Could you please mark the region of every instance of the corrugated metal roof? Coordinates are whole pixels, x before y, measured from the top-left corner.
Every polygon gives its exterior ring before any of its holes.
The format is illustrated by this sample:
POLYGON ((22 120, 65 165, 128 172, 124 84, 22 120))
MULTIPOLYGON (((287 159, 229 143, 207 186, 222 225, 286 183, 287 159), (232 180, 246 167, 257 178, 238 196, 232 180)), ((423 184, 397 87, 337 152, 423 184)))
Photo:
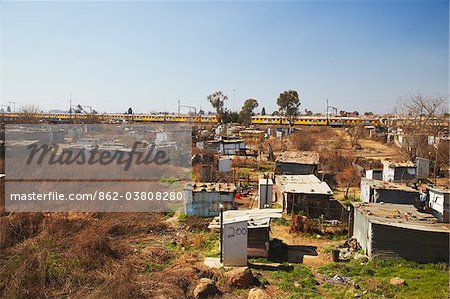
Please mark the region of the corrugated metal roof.
POLYGON ((393 226, 402 228, 426 231, 445 232, 450 234, 450 223, 440 223, 433 215, 419 212, 413 205, 397 204, 366 203, 352 203, 355 208, 373 223, 393 226))
POLYGON ((323 194, 332 195, 333 193, 332 191, 326 182, 320 182, 318 183, 305 183, 301 184, 297 183, 288 183, 282 186, 283 192, 291 193, 304 194, 323 194))
POLYGON ((320 183, 320 181, 315 175, 311 174, 309 175, 277 175, 275 178, 276 183, 280 185, 283 185, 288 183, 309 184, 316 183, 320 183))
POLYGON ((331 189, 326 182, 320 181, 316 176, 311 174, 312 175, 278 175, 274 178, 277 185, 281 186, 281 189, 283 192, 303 194, 327 194, 332 195, 333 193, 331 189))
MULTIPOLYGON (((282 218, 282 209, 252 209, 250 210, 232 210, 224 211, 223 215, 224 219, 224 223, 229 223, 241 221, 246 218, 248 219, 248 228, 256 228, 269 227, 271 218, 282 218)), ((211 222, 207 228, 216 229, 220 228, 220 216, 216 216, 211 222)))
POLYGON ((397 190, 402 191, 419 193, 419 191, 417 190, 402 184, 390 182, 371 179, 365 178, 361 178, 361 183, 365 183, 369 186, 374 189, 393 190, 397 190))
POLYGON ((415 165, 414 163, 410 161, 404 162, 397 162, 387 161, 383 161, 383 163, 388 165, 390 167, 415 167, 415 165))
POLYGON ((265 132, 265 131, 253 129, 254 130, 248 129, 246 130, 244 130, 240 131, 240 135, 247 134, 264 134, 265 132))

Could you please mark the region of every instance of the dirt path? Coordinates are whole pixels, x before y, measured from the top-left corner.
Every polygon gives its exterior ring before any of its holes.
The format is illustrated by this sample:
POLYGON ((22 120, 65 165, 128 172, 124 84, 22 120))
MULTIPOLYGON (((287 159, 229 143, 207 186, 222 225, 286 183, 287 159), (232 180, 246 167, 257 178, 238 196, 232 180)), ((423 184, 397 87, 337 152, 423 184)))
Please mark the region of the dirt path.
POLYGON ((408 158, 404 151, 396 146, 385 144, 372 140, 365 139, 361 139, 359 142, 363 149, 357 151, 357 155, 363 157, 367 159, 384 160, 390 160, 396 162, 402 162, 408 159, 408 158))

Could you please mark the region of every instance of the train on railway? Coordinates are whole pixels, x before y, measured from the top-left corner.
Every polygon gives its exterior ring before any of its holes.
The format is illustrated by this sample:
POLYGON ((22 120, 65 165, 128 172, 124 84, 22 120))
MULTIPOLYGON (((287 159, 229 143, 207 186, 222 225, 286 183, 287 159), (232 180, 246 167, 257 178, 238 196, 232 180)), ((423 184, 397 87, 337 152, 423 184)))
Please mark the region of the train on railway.
MULTIPOLYGON (((371 118, 365 117, 352 117, 330 116, 329 117, 323 116, 299 116, 293 121, 293 125, 314 126, 341 126, 362 125, 366 125, 379 126, 381 123, 380 119, 372 117, 371 118)), ((287 118, 278 116, 263 116, 259 115, 251 117, 251 123, 257 125, 274 125, 278 124, 285 125, 289 125, 289 122, 287 118)))
MULTIPOLYGON (((97 114, 63 113, 17 113, 11 112, 0 114, 5 119, 24 119, 35 118, 43 121, 54 122, 68 122, 72 120, 82 120, 94 119, 106 123, 116 123, 125 121, 130 122, 151 122, 174 123, 218 123, 218 119, 216 115, 187 115, 165 114, 134 114, 112 113, 97 114)), ((379 126, 382 124, 380 119, 375 117, 365 117, 317 116, 299 116, 293 121, 293 125, 304 126, 341 126, 364 125, 379 126)), ((251 117, 251 124, 256 125, 289 125, 287 118, 280 116, 259 115, 251 117)))

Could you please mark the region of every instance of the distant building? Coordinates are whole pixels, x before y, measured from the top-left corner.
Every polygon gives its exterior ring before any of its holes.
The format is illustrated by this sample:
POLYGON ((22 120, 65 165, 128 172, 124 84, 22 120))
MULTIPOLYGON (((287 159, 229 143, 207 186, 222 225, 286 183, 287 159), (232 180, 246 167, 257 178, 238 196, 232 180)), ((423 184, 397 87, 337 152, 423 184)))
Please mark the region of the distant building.
POLYGON ((221 155, 235 155, 239 153, 241 151, 245 151, 246 147, 246 146, 245 142, 241 139, 235 138, 231 138, 229 139, 212 140, 204 142, 204 148, 216 151, 221 155))
POLYGON ((366 202, 378 203, 381 202, 385 203, 406 204, 412 205, 419 201, 420 192, 417 190, 407 186, 396 183, 376 180, 365 178, 361 178, 360 189, 361 187, 361 201, 366 202))
POLYGON ((246 142, 261 142, 263 141, 265 136, 265 132, 260 130, 242 130, 241 132, 240 130, 239 136, 246 142))
POLYGON ((330 219, 343 220, 347 218, 347 210, 340 202, 332 198, 333 197, 333 193, 327 183, 321 181, 314 175, 280 175, 275 176, 276 190, 277 197, 281 196, 283 200, 283 207, 286 213, 301 213, 313 218, 318 218, 322 216, 326 219, 330 219))
POLYGON ((352 235, 356 238, 364 251, 371 258, 401 258, 418 262, 449 262, 449 247, 450 225, 440 223, 432 215, 419 212, 413 206, 409 205, 369 203, 353 203, 354 209, 351 231, 352 235))
POLYGON ((428 198, 428 202, 429 208, 431 212, 439 221, 447 223, 450 221, 449 217, 450 211, 450 189, 445 189, 429 187, 427 189, 428 198))
POLYGON ((239 151, 244 150, 246 149, 246 145, 244 141, 241 139, 231 139, 229 140, 225 139, 221 141, 219 148, 219 153, 222 155, 236 155, 239 151))
POLYGON ((282 175, 301 175, 316 174, 318 169, 319 163, 319 153, 312 151, 298 151, 294 152, 284 152, 279 155, 275 162, 275 174, 282 175))
POLYGON ((236 187, 234 184, 224 183, 216 183, 194 182, 186 185, 184 189, 184 196, 185 200, 184 205, 186 214, 204 217, 210 217, 217 216, 220 211, 220 204, 223 204, 225 210, 235 209, 235 199, 236 187))
POLYGON ((399 163, 395 163, 388 161, 383 161, 383 181, 408 181, 412 180, 416 178, 416 166, 413 162, 399 163))

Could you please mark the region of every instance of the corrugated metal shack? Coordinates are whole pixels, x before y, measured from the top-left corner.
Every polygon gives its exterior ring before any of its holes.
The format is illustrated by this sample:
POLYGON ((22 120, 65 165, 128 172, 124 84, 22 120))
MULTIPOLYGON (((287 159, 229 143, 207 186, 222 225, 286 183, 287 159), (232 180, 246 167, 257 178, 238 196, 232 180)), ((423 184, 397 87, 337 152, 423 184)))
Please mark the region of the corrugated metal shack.
POLYGON ((185 214, 194 215, 204 217, 211 217, 219 215, 220 208, 219 204, 223 204, 225 210, 234 209, 234 203, 236 190, 236 186, 234 184, 226 183, 216 183, 195 182, 186 185, 184 189, 184 198, 185 214))
POLYGON ((253 129, 246 129, 248 130, 243 130, 239 132, 239 136, 246 142, 262 142, 264 139, 265 135, 265 131, 253 129))
POLYGON ((388 161, 383 161, 383 181, 410 181, 416 178, 416 168, 415 164, 411 162, 399 163, 395 163, 388 161))
POLYGON ((216 151, 221 155, 235 155, 241 151, 245 151, 246 147, 246 146, 245 142, 240 138, 230 137, 225 138, 223 136, 222 138, 215 140, 210 140, 205 142, 204 144, 204 148, 207 149, 211 150, 216 151))
POLYGON ((219 154, 224 155, 235 155, 239 152, 246 149, 246 145, 244 141, 241 139, 223 139, 220 144, 219 154))
POLYGON ((301 175, 316 174, 318 169, 319 163, 319 153, 312 151, 298 151, 294 152, 284 152, 279 155, 275 162, 275 174, 282 175, 301 175))
POLYGON ((450 190, 448 189, 428 187, 427 191, 429 199, 429 208, 431 212, 439 221, 448 223, 450 220, 449 213, 450 215, 450 190))
POLYGON ((361 178, 360 189, 361 187, 361 200, 364 202, 371 202, 375 203, 380 202, 386 203, 405 204, 413 205, 415 203, 419 201, 420 192, 417 190, 407 186, 395 183, 370 179, 366 178, 361 178))
MULTIPOLYGON (((234 219, 239 219, 245 216, 248 216, 248 248, 247 252, 249 257, 269 257, 270 224, 270 218, 281 218, 282 214, 282 209, 263 209, 265 210, 256 209, 252 210, 232 210, 224 212, 224 222, 233 220, 234 219)), ((210 229, 220 229, 220 217, 215 217, 212 221, 209 226, 210 229)))
POLYGON ((449 224, 439 223, 436 218, 429 214, 418 212, 417 209, 409 205, 369 203, 353 203, 354 209, 352 231, 353 236, 357 239, 365 253, 371 258, 401 258, 418 262, 449 262, 449 244, 450 228, 449 224))
POLYGON ((332 198, 333 193, 327 183, 321 181, 314 175, 275 175, 276 191, 276 197, 281 196, 283 199, 283 207, 286 213, 302 213, 311 218, 317 218, 322 216, 326 219, 346 220, 348 216, 347 209, 338 201, 332 198))
POLYGON ((418 157, 417 159, 416 157, 416 178, 419 179, 427 179, 429 176, 430 165, 431 161, 428 159, 418 157))

